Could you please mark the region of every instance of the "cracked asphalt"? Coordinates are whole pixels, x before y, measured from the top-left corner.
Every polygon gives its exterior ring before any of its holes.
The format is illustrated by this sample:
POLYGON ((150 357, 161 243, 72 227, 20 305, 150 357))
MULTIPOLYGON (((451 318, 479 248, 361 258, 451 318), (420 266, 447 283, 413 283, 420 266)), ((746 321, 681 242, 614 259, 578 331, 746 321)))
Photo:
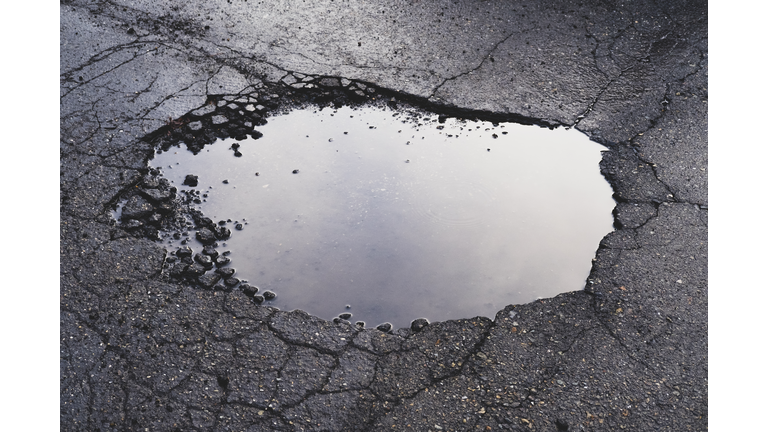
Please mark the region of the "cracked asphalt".
POLYGON ((298 431, 630 430, 702 431, 708 424, 708 19, 706 2, 524 1, 520 2, 392 0, 348 1, 108 1, 73 0, 60 3, 60 430, 81 431, 293 430, 298 431), (256 305, 240 290, 214 289, 197 279, 170 277, 169 252, 154 240, 150 217, 166 220, 181 210, 158 198, 166 192, 146 168, 155 147, 179 136, 208 144, 219 134, 236 134, 268 112, 302 102, 411 104, 446 115, 577 128, 608 148, 599 167, 614 189, 616 230, 601 240, 584 290, 500 310, 494 318, 472 317, 385 332, 256 305), (148 213, 132 227, 116 224, 111 213, 118 200, 141 193, 148 213), (196 134, 191 124, 214 125, 196 134), (251 115, 247 105, 263 106, 251 115))

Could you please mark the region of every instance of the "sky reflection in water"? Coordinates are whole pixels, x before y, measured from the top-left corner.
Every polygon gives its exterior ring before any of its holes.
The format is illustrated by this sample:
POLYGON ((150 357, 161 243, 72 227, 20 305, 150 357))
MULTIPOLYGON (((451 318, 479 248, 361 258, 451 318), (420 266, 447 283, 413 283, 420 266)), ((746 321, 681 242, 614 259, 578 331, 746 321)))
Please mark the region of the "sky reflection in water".
MULTIPOLYGON (((269 118, 267 125, 256 128, 265 135, 259 140, 223 140, 205 148, 198 156, 177 147, 156 156, 150 165, 162 168, 165 176, 181 189, 185 174, 199 175, 199 190, 209 193, 200 207, 210 219, 246 222, 242 231, 233 230, 233 235, 219 250, 229 250, 239 278, 279 295, 271 304, 285 310, 300 309, 329 320, 343 311, 371 326, 387 321, 401 328, 420 316, 433 321, 480 316, 492 317, 504 306, 582 289, 600 239, 612 229, 612 190, 598 171, 602 147, 575 130, 552 130, 531 126, 450 120, 438 124, 436 115, 413 120, 411 112, 397 114, 384 108, 319 110, 311 108, 269 118), (234 157, 231 144, 239 142, 242 157, 234 157)), ((203 246, 192 240, 196 253, 203 246)))

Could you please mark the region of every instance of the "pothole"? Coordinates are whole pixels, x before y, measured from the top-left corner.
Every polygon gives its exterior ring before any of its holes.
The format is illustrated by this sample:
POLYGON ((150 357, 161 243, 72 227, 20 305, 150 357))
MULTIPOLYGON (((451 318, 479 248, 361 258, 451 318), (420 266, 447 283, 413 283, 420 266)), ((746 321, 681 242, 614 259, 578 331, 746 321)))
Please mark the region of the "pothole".
POLYGON ((256 128, 260 132, 217 141, 195 154, 178 146, 156 155, 150 163, 208 218, 211 225, 207 239, 196 238, 194 230, 161 233, 170 251, 189 247, 177 257, 204 269, 194 277, 212 276, 205 282, 238 284, 251 297, 285 310, 301 309, 328 320, 338 317, 372 326, 386 321, 403 328, 417 318, 439 321, 483 315, 491 318, 504 307, 583 288, 600 239, 612 229, 613 193, 597 167, 604 148, 577 131, 454 119, 404 108, 395 111, 380 107, 323 109, 309 107, 275 115, 256 128), (236 267, 236 275, 214 271, 216 267, 236 267), (184 184, 188 175, 197 176, 197 185, 184 184), (202 241, 216 244, 204 253, 202 241), (266 292, 277 294, 274 299, 260 297, 266 292))

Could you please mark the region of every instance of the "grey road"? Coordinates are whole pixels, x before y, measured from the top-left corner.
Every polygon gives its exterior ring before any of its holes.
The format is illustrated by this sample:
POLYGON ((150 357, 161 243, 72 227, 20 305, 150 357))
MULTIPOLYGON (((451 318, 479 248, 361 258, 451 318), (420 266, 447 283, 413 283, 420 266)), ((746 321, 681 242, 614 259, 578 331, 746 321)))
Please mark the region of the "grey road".
MULTIPOLYGON (((708 151, 708 19, 706 2, 523 1, 519 2, 398 0, 358 1, 99 1, 73 0, 60 3, 60 425, 64 431, 133 431, 246 430, 345 431, 574 430, 701 431, 708 427, 708 151), (499 310, 494 319, 471 317, 385 332, 253 304, 241 290, 217 289, 215 279, 194 280, 194 270, 171 265, 169 252, 152 239, 153 225, 166 223, 185 208, 146 167, 155 148, 180 137, 202 147, 220 134, 244 133, 243 115, 255 123, 270 110, 313 99, 329 103, 408 103, 445 115, 574 127, 608 148, 599 167, 614 190, 616 230, 601 240, 585 289, 499 310), (132 197, 136 226, 116 225, 111 210, 123 197, 132 197)), ((205 215, 198 215, 196 229, 206 227, 205 215)))

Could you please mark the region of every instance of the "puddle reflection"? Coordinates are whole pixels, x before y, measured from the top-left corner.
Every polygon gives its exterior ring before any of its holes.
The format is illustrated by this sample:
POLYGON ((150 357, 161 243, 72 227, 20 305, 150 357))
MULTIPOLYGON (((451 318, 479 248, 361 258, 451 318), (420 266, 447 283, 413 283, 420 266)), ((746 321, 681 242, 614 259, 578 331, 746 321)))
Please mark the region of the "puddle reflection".
POLYGON ((437 115, 413 119, 419 114, 377 108, 325 110, 298 110, 268 119, 268 124, 257 128, 265 135, 259 140, 225 140, 206 147, 198 156, 177 147, 158 155, 151 163, 180 189, 187 173, 199 176, 199 189, 207 194, 199 208, 214 221, 229 219, 244 224, 219 250, 231 250, 238 277, 278 295, 270 304, 286 310, 299 308, 328 320, 343 312, 352 312, 351 322, 362 320, 370 327, 386 321, 402 328, 419 316, 435 321, 481 315, 491 317, 504 306, 582 289, 600 239, 612 229, 613 192, 598 170, 602 147, 575 130, 551 130, 530 126, 449 120, 439 124, 437 115), (235 157, 231 144, 239 144, 240 157, 235 157))

